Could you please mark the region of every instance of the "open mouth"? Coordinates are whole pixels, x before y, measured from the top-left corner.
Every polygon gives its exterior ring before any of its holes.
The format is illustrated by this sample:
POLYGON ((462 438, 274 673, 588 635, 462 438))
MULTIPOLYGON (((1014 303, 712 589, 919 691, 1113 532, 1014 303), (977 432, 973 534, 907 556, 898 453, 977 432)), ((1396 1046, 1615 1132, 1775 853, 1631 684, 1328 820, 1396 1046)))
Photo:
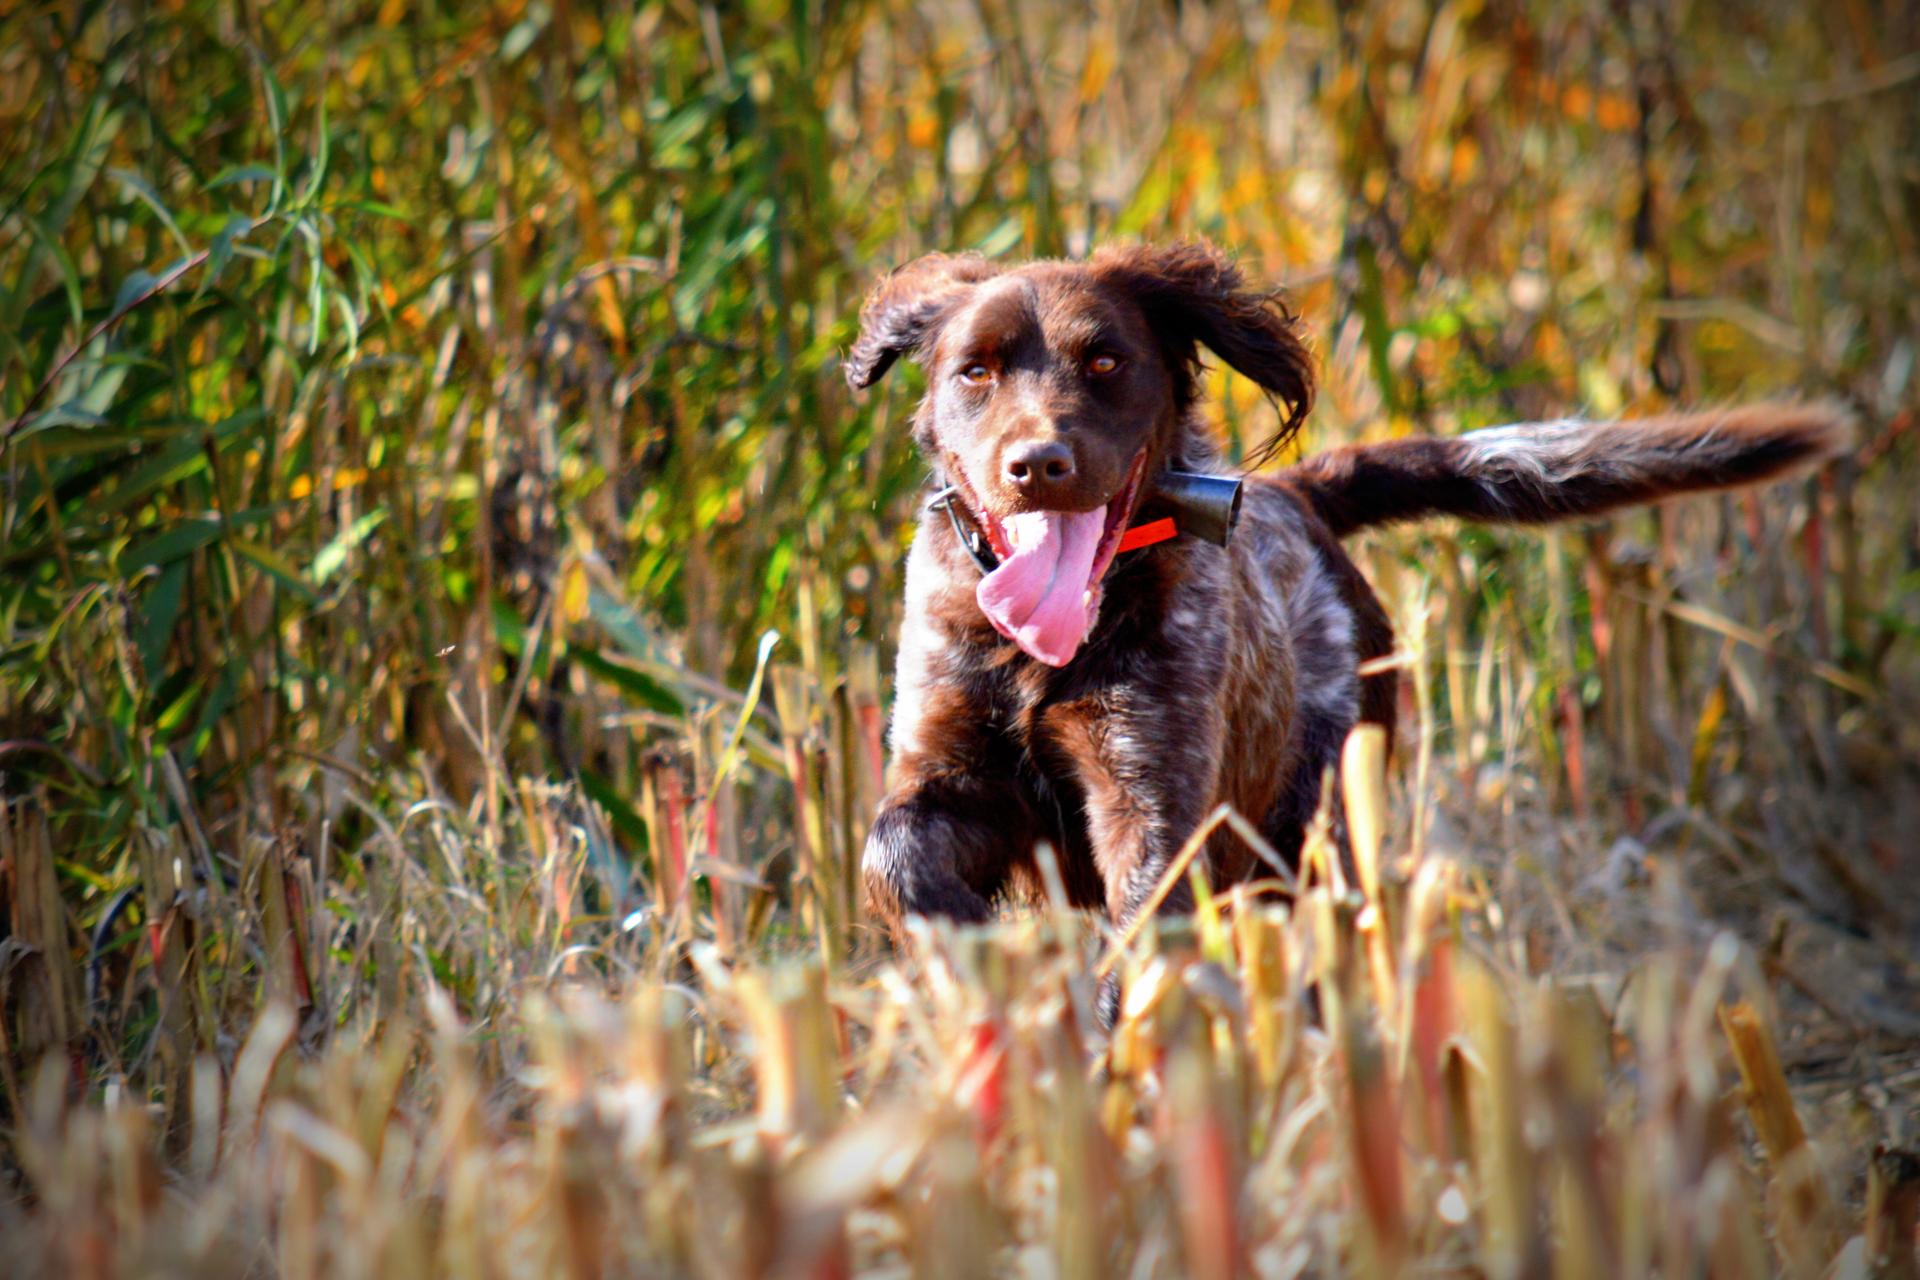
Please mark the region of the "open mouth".
POLYGON ((1085 639, 1098 607, 1102 579, 1113 562, 1137 501, 1147 461, 1144 448, 1134 459, 1122 488, 1102 507, 1086 512, 1032 511, 1001 518, 982 512, 980 521, 1001 564, 981 580, 976 593, 980 607, 996 628, 1031 656, 1052 666, 1065 666, 1085 639))
MULTIPOLYGON (((1101 510, 1105 516, 1087 585, 1088 590, 1094 591, 1115 557, 1134 510, 1145 468, 1147 454, 1144 448, 1135 456, 1123 486, 1101 510)), ((1016 531, 1021 521, 1032 516, 1064 514, 1048 512, 1027 513, 1004 521, 981 509, 978 513, 989 543, 997 558, 1003 561, 1017 554, 1021 535, 1016 531)), ((1083 516, 1094 513, 1074 513, 1083 516)))

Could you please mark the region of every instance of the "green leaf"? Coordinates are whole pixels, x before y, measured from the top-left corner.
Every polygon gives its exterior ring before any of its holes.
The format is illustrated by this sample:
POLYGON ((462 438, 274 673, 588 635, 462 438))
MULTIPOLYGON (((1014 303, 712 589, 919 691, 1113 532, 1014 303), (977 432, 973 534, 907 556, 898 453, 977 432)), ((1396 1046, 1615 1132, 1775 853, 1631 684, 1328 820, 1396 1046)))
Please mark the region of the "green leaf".
POLYGON ((92 500, 95 515, 120 512, 141 503, 159 489, 178 483, 204 470, 207 464, 207 445, 210 441, 216 450, 223 450, 253 435, 253 429, 265 426, 265 414, 255 407, 241 412, 210 426, 197 423, 187 424, 174 433, 177 437, 120 480, 112 492, 98 495, 92 500))
POLYGON ((976 250, 984 256, 993 257, 1008 252, 1020 244, 1025 229, 1023 216, 1017 213, 1005 218, 975 244, 976 250))
POLYGON ((187 566, 184 560, 174 562, 163 569, 145 595, 144 606, 136 625, 134 640, 150 679, 161 670, 170 638, 181 612, 187 575, 187 566))
POLYGON ((219 679, 211 694, 202 705, 201 713, 189 741, 187 754, 190 761, 198 759, 204 752, 213 728, 232 706, 237 692, 240 672, 244 669, 244 664, 237 660, 229 660, 220 669, 219 679))
POLYGON ((135 305, 142 297, 150 292, 162 277, 143 270, 136 270, 123 280, 116 294, 111 311, 116 315, 135 305))
POLYGON ((658 657, 659 649, 644 625, 625 603, 595 585, 589 591, 589 615, 629 656, 647 661, 658 657))
POLYGON ((19 429, 15 439, 23 438, 40 431, 69 426, 98 427, 106 425, 108 420, 101 414, 90 411, 73 401, 68 401, 37 414, 19 429))
MULTIPOLYGON (((131 576, 145 566, 170 564, 218 540, 222 533, 222 521, 216 513, 181 517, 174 526, 139 542, 122 555, 118 568, 123 575, 131 576)), ((271 506, 246 510, 235 514, 230 523, 237 529, 269 519, 280 508, 271 506)))
POLYGON ((172 214, 153 187, 141 176, 125 169, 113 168, 107 170, 108 175, 126 187, 150 207, 179 245, 183 257, 191 257, 194 251, 172 214))
MULTIPOLYGON (((52 234, 39 219, 23 216, 21 220, 33 235, 40 248, 52 261, 60 273, 62 286, 69 303, 69 321, 76 331, 85 327, 84 296, 77 268, 58 236, 52 234)), ((29 295, 28 290, 22 288, 19 296, 22 304, 29 295)), ((19 319, 17 314, 11 318, 11 323, 17 324, 19 319)))
POLYGON ((613 827, 634 844, 638 851, 645 852, 649 845, 645 822, 611 784, 593 772, 584 770, 578 775, 581 787, 591 799, 605 810, 613 827))
POLYGON ((295 208, 309 207, 316 200, 324 183, 330 161, 331 139, 328 123, 326 101, 323 88, 318 101, 318 117, 316 126, 317 146, 306 187, 296 203, 295 208))
POLYGON ((328 206, 330 211, 339 212, 343 211, 366 214, 371 216, 404 222, 412 221, 411 215, 398 206, 380 201, 361 198, 353 198, 339 201, 328 206))
POLYGON ((360 332, 358 317, 355 313, 351 299, 343 291, 335 290, 330 293, 336 310, 340 315, 342 327, 348 344, 344 358, 349 364, 356 358, 360 332))
POLYGON ((276 580, 306 600, 315 601, 320 597, 314 587, 289 560, 274 550, 251 540, 236 536, 229 539, 233 549, 243 557, 258 566, 276 580))
POLYGON ((527 631, 525 624, 508 600, 497 594, 490 604, 496 640, 502 652, 517 658, 525 652, 527 631))
POLYGON ((527 16, 513 26, 501 41, 499 49, 499 56, 502 62, 510 63, 518 59, 531 45, 540 32, 548 23, 550 12, 544 5, 530 6, 527 16))
POLYGON ((627 664, 608 658, 598 651, 577 646, 569 647, 568 656, 593 675, 613 685, 637 704, 668 716, 680 717, 686 714, 685 704, 676 694, 651 676, 627 664))
POLYGON ((185 722, 188 714, 203 690, 204 679, 189 680, 177 697, 161 710, 154 720, 154 728, 163 735, 170 735, 177 731, 185 722))
POLYGON ((285 93, 266 56, 258 48, 251 48, 252 53, 261 77, 274 153, 271 190, 268 213, 279 211, 285 196, 287 169, 285 146, 285 135, 287 112, 285 93))
POLYGON ((167 530, 137 543, 122 556, 119 567, 123 575, 130 576, 146 566, 171 564, 216 541, 221 535, 221 524, 216 516, 188 517, 167 530))
POLYGON ((315 556, 310 571, 314 583, 324 585, 345 563, 350 552, 364 541, 388 516, 387 508, 381 507, 358 518, 326 544, 315 556))
POLYGON ((229 218, 210 243, 206 269, 202 277, 196 297, 213 288, 233 257, 239 241, 251 232, 255 225, 252 220, 235 214, 229 218))
POLYGON ((254 163, 248 163, 224 169, 206 184, 210 189, 223 187, 244 182, 275 181, 276 175, 272 168, 254 163))

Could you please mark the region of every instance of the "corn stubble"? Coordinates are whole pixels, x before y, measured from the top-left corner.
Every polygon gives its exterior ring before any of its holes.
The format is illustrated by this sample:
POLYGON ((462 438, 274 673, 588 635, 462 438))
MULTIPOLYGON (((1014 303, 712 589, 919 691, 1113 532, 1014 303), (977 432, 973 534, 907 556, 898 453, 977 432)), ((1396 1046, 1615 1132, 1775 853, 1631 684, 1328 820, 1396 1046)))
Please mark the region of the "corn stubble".
MULTIPOLYGON (((1659 953, 1615 995, 1523 972, 1468 869, 1388 848, 1384 744, 1357 736, 1345 756, 1351 863, 1317 834, 1292 897, 1277 881, 1199 899, 1194 917, 1122 937, 1049 905, 978 932, 920 928, 912 948, 889 954, 847 921, 843 879, 829 866, 796 887, 827 898, 745 945, 691 891, 646 922, 574 921, 595 943, 531 955, 579 868, 548 870, 507 895, 461 894, 412 868, 386 888, 399 978, 386 982, 341 940, 318 952, 268 849, 232 906, 249 921, 228 944, 280 948, 280 975, 239 1043, 183 1054, 220 1006, 204 950, 182 949, 195 905, 148 931, 164 996, 151 1056, 81 1100, 62 1052, 7 1080, 19 1190, 0 1215, 10 1273, 56 1275, 188 1274, 565 1276, 1118 1275, 1913 1275, 1920 1159, 1884 1146, 1871 1162, 1864 1210, 1847 1208, 1786 1087, 1766 983, 1754 958, 1727 935, 1699 955, 1659 953), (493 936, 522 942, 506 986, 464 988, 444 956, 493 936), (1094 974, 1108 964, 1127 982, 1119 1025, 1108 1038, 1092 1027, 1094 974), (314 1015, 315 993, 358 1011, 331 1034, 314 1015)), ((49 1031, 76 1014, 72 976, 27 959, 13 970, 49 1031)), ((34 821, 18 806, 5 835, 25 890, 36 873, 34 821)), ((15 937, 32 938, 34 896, 20 894, 15 937)), ((527 822, 564 817, 527 788, 527 822)), ((449 828, 394 839, 451 839, 449 828)))

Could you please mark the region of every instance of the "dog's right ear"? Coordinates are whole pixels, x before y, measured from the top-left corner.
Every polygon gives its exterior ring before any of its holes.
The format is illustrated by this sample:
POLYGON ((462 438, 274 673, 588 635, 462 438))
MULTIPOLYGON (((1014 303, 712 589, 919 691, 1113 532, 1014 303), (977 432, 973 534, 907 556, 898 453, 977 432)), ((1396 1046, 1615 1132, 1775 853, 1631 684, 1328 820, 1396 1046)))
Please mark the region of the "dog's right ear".
POLYGON ((865 389, 879 379, 902 355, 914 354, 929 340, 941 322, 975 285, 998 274, 1001 268, 978 255, 932 253, 890 273, 874 287, 861 308, 860 333, 843 364, 848 383, 856 390, 865 389))

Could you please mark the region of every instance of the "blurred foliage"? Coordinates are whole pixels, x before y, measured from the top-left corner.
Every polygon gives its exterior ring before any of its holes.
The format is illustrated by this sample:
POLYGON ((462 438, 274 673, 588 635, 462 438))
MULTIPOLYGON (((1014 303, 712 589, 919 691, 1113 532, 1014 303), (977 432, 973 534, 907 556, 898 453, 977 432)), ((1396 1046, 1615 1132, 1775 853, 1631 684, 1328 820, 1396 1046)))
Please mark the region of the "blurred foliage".
MULTIPOLYGON (((1783 497, 1621 522, 1659 542, 1656 576, 1600 532, 1556 538, 1445 530, 1378 542, 1371 561, 1398 609, 1437 578, 1429 701, 1465 767, 1537 770, 1553 801, 1643 808, 1711 801, 1772 848, 1830 827, 1840 860, 1801 892, 1836 913, 1909 818, 1890 789, 1910 745, 1920 545, 1913 494, 1920 239, 1920 14, 1896 2, 1675 6, 1631 0, 1536 3, 921 5, 879 0, 609 8, 554 0, 471 6, 174 2, 9 6, 0 43, 0 793, 45 796, 71 935, 131 970, 146 834, 193 823, 204 879, 236 883, 255 839, 297 838, 320 873, 357 876, 382 815, 417 801, 464 810, 495 849, 522 774, 577 780, 613 910, 685 767, 715 866, 752 877, 812 851, 842 874, 869 798, 845 748, 878 712, 856 685, 892 632, 909 514, 925 472, 904 438, 911 374, 855 403, 836 372, 863 291, 880 270, 932 247, 1075 254, 1108 237, 1210 236, 1289 289, 1325 356, 1325 389, 1305 448, 1359 435, 1798 392, 1844 396, 1863 413, 1861 458, 1783 497), (741 703, 768 629, 781 633, 772 696, 741 703), (1787 818, 1754 810, 1782 779, 1804 784, 1787 818), (1707 785, 1724 772, 1758 779, 1725 797, 1707 785)), ((1258 441, 1271 424, 1254 388, 1217 377, 1209 409, 1232 441, 1258 441)))

